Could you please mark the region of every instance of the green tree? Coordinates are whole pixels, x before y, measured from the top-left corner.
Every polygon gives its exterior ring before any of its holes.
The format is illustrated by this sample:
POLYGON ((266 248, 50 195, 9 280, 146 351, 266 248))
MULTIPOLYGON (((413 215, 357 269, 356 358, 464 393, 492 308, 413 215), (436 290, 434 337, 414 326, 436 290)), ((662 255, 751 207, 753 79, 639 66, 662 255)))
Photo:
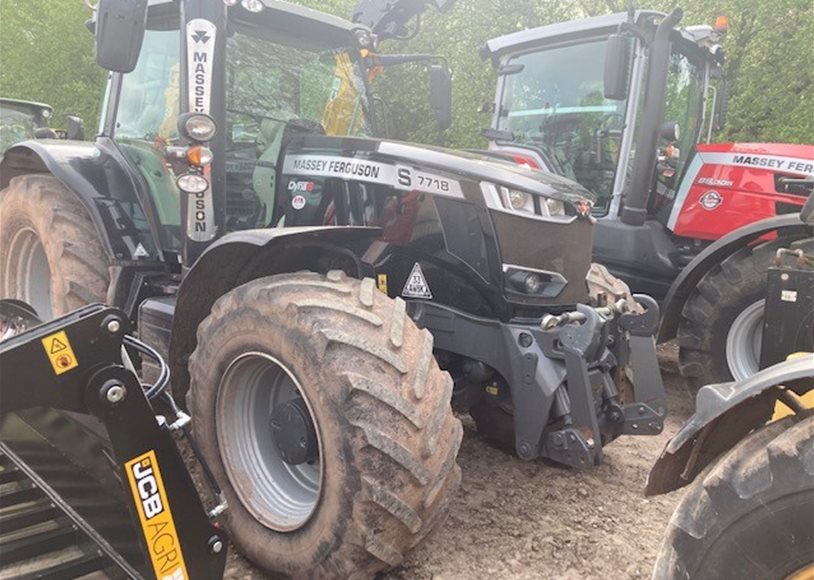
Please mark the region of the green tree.
MULTIPOLYGON (((476 113, 482 103, 493 99, 496 79, 490 63, 482 61, 477 53, 488 38, 531 27, 625 10, 626 0, 458 0, 453 10, 443 15, 430 10, 424 14, 422 28, 414 40, 383 42, 382 52, 429 52, 446 56, 454 73, 454 120, 452 128, 443 135, 437 131, 430 111, 425 68, 414 64, 390 68, 375 82, 375 91, 388 103, 393 134, 404 139, 460 147, 481 147, 485 142, 478 134, 490 121, 488 115, 476 113)), ((814 105, 811 100, 814 81, 814 2, 810 0, 719 0, 714 4, 699 0, 685 0, 683 24, 710 23, 719 14, 728 14, 732 24, 724 42, 727 53, 727 76, 730 82, 730 104, 727 128, 716 138, 746 141, 778 141, 814 143, 814 105)), ((92 128, 97 117, 106 74, 94 64, 92 38, 82 24, 91 15, 81 0, 0 0, 0 95, 42 101, 55 105, 58 125, 62 114, 79 112, 92 128)), ((348 18, 358 0, 300 0, 296 3, 348 18)), ((669 11, 677 0, 653 0, 642 7, 669 11)))
POLYGON ((91 133, 96 125, 104 87, 105 72, 95 64, 93 38, 83 23, 92 15, 81 0, 0 0, 0 96, 45 102, 56 108, 53 126, 60 127, 64 114, 78 114, 85 120, 91 133))

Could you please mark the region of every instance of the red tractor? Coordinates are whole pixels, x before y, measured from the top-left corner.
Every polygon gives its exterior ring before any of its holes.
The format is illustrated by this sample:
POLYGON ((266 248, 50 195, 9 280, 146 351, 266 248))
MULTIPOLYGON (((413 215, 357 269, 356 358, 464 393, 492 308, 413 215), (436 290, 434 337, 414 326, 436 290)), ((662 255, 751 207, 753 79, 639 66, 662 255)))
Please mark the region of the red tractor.
POLYGON ((496 99, 486 107, 494 114, 491 128, 483 132, 494 155, 573 179, 595 194, 594 258, 636 290, 661 298, 663 317, 659 340, 679 339, 681 371, 692 387, 748 377, 757 371, 763 323, 765 271, 777 247, 812 247, 812 229, 795 219, 814 181, 814 145, 709 143, 712 129, 724 125, 728 88, 722 72, 723 52, 720 43, 726 24, 678 27, 682 14, 679 8, 668 15, 651 11, 633 11, 521 31, 487 41, 481 54, 495 65, 498 76, 496 99))

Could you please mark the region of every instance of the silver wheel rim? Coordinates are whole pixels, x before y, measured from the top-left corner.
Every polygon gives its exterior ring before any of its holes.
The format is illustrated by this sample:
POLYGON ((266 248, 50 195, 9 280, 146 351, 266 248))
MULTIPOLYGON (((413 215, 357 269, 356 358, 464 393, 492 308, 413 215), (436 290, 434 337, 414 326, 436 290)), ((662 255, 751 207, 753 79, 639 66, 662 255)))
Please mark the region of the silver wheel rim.
POLYGON ((764 316, 764 306, 765 300, 759 300, 742 311, 736 318, 729 330, 726 343, 726 358, 730 372, 735 380, 742 380, 758 373, 762 339, 764 316))
POLYGON ((11 240, 8 251, 9 260, 6 266, 5 279, 9 281, 6 289, 6 295, 26 302, 34 308, 41 320, 49 320, 53 318, 51 278, 50 268, 44 247, 34 229, 26 228, 18 231, 11 240))
POLYGON ((277 359, 265 353, 249 352, 237 357, 228 367, 221 381, 216 407, 216 424, 219 447, 228 478, 243 506, 263 525, 277 532, 290 532, 300 528, 310 519, 319 501, 323 470, 323 454, 319 431, 311 405, 294 375, 277 359), (316 428, 319 456, 314 462, 292 465, 284 462, 274 442, 270 418, 275 407, 299 396, 303 398, 316 428))

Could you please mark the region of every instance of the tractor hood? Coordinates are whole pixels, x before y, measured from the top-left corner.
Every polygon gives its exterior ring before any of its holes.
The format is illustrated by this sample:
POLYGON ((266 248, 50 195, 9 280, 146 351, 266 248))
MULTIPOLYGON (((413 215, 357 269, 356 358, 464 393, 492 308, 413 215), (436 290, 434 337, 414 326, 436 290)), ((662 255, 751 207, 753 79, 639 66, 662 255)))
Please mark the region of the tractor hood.
MULTIPOLYGON (((457 191, 462 182, 490 183, 574 204, 586 200, 595 201, 595 196, 579 184, 560 176, 484 155, 423 145, 419 146, 398 141, 314 136, 307 136, 295 141, 287 150, 283 172, 287 174, 306 172, 311 176, 355 177, 395 185, 407 189, 422 189, 428 179, 413 179, 411 168, 420 171, 427 170, 434 176, 443 175, 457 191), (336 157, 348 158, 348 162, 339 161, 336 157)), ((429 192, 443 194, 443 190, 430 187, 429 192)))
POLYGON ((416 264, 415 253, 428 257, 417 264, 427 277, 429 288, 422 295, 482 317, 509 316, 507 302, 521 309, 554 304, 573 304, 587 300, 586 276, 590 266, 593 228, 589 202, 591 194, 579 185, 564 178, 489 157, 393 141, 308 135, 295 137, 286 145, 278 175, 283 181, 277 188, 276 213, 286 226, 341 225, 363 225, 383 228, 381 239, 406 257, 402 263, 391 256, 390 280, 403 288, 416 264), (482 294, 470 293, 464 298, 456 293, 472 275, 489 284, 482 294), (518 281, 531 273, 544 282, 527 293, 518 281))

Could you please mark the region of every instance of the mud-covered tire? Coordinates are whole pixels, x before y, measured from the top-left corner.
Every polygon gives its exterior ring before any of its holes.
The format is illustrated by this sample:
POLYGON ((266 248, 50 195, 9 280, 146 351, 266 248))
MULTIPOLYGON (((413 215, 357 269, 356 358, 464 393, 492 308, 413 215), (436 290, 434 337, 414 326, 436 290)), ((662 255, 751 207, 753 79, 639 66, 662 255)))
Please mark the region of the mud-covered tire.
POLYGON ((814 563, 814 416, 798 422, 791 418, 771 424, 750 435, 725 455, 702 477, 693 482, 673 514, 652 576, 657 580, 768 579, 784 578, 814 563))
POLYGON ((42 319, 57 317, 92 302, 105 302, 110 281, 109 262, 98 233, 85 208, 75 195, 51 174, 33 174, 14 177, 7 188, 0 193, 0 297, 21 299, 32 304, 42 319), (46 290, 41 283, 47 280, 49 285, 46 290))
MULTIPOLYGON (((733 376, 730 366, 754 366, 753 372, 757 371, 757 363, 743 365, 729 359, 727 352, 727 340, 734 323, 746 312, 743 325, 750 328, 748 312, 754 312, 756 317, 751 324, 763 324, 761 302, 765 300, 767 271, 777 250, 782 247, 801 248, 811 251, 814 247, 814 240, 791 240, 786 237, 749 247, 745 247, 735 252, 705 274, 683 307, 677 335, 679 350, 679 368, 691 390, 696 391, 704 385, 743 379, 751 373, 746 372, 743 376, 733 376)), ((752 359, 756 353, 742 351, 741 356, 752 359)), ((759 351, 759 334, 755 343, 759 351)), ((745 344, 753 342, 744 339, 745 344)))
POLYGON ((456 458, 463 431, 451 408, 452 379, 434 362, 431 333, 418 329, 405 313, 405 302, 378 293, 373 279, 357 280, 335 271, 325 276, 307 272, 272 276, 247 283, 221 297, 198 329, 198 344, 190 360, 191 387, 187 400, 192 414, 194 435, 229 501, 224 521, 238 550, 275 577, 366 578, 395 565, 441 521, 461 480, 456 458), (310 410, 322 448, 322 477, 319 494, 310 516, 294 531, 276 532, 253 517, 233 484, 234 473, 227 473, 219 431, 218 397, 224 375, 232 361, 246 352, 266 353, 282 363, 296 380, 310 410))

